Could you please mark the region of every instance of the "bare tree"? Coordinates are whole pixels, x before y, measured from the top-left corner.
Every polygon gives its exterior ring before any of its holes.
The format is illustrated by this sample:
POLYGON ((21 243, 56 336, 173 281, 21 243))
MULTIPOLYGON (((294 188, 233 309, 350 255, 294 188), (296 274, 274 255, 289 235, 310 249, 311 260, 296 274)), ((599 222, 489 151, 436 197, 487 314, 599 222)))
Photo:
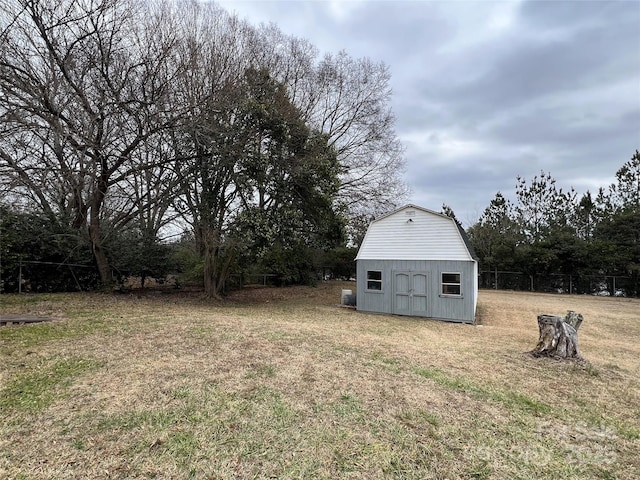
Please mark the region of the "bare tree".
POLYGON ((197 249, 203 260, 205 296, 218 297, 232 259, 232 253, 225 238, 225 233, 238 191, 237 181, 241 176, 246 140, 238 110, 239 86, 244 68, 243 51, 251 27, 213 4, 190 3, 181 5, 174 13, 179 20, 180 41, 176 49, 177 60, 183 68, 174 85, 176 97, 186 106, 171 140, 175 158, 174 166, 180 193, 175 197, 174 207, 193 231, 197 249))
POLYGON ((377 64, 368 59, 352 59, 344 51, 334 56, 326 55, 318 66, 316 80, 321 93, 319 101, 311 117, 312 125, 320 125, 320 130, 328 134, 340 160, 343 169, 340 195, 344 203, 359 209, 365 208, 388 209, 395 206, 407 194, 401 176, 404 170, 403 150, 394 130, 394 117, 389 104, 391 94, 390 85, 390 73, 387 66, 381 63, 377 64))
POLYGON ((57 2, 42 0, 17 0, 5 6, 2 13, 7 23, 0 40, 3 49, 0 59, 0 90, 4 99, 3 130, 12 132, 11 138, 2 144, 2 170, 9 172, 19 191, 38 199, 53 208, 49 192, 56 192, 58 202, 55 208, 69 208, 72 212, 74 226, 86 229, 103 285, 111 282, 109 263, 103 244, 102 224, 105 204, 110 188, 126 180, 136 168, 132 158, 145 142, 172 123, 173 113, 167 100, 173 75, 168 60, 176 36, 163 18, 148 11, 143 16, 134 3, 126 0, 64 0, 57 2), (29 146, 42 152, 36 160, 25 148, 25 135, 36 141, 29 146), (33 174, 39 167, 46 169, 46 178, 33 174))
POLYGON ((110 227, 118 230, 133 222, 145 238, 159 241, 167 229, 172 230, 172 226, 178 215, 172 208, 174 197, 178 192, 178 185, 179 181, 174 166, 175 159, 173 150, 170 146, 170 136, 157 135, 146 141, 144 146, 132 154, 131 161, 132 168, 129 175, 111 188, 105 200, 105 218, 109 219, 110 227))
POLYGON ((288 172, 265 181, 253 177, 273 171, 268 164, 262 173, 254 168, 262 154, 289 158, 282 149, 338 157, 340 168, 339 196, 331 194, 336 210, 348 211, 357 223, 395 205, 404 195, 402 149, 393 130, 388 67, 364 59, 354 60, 344 52, 319 59, 317 50, 309 42, 284 35, 273 25, 254 28, 212 3, 137 2, 133 0, 15 0, 0 7, 0 167, 2 191, 68 223, 88 237, 103 284, 112 281, 105 241, 110 233, 134 222, 152 237, 178 214, 192 229, 205 265, 205 286, 209 295, 216 295, 230 262, 228 228, 242 207, 255 207, 254 194, 264 199, 265 189, 293 178, 288 172), (295 150, 288 140, 256 121, 261 100, 250 96, 246 73, 264 71, 279 92, 276 110, 286 129, 298 122, 314 147, 295 150), (272 145, 282 150, 275 155, 272 145))
POLYGON ((192 3, 180 6, 178 16, 186 22, 180 30, 181 41, 177 50, 185 69, 175 86, 189 108, 175 133, 176 171, 181 183, 180 195, 176 199, 176 207, 193 229, 196 245, 203 261, 205 296, 219 296, 231 264, 238 254, 239 228, 251 229, 258 217, 268 220, 269 226, 257 236, 274 238, 265 231, 275 232, 281 225, 276 225, 284 217, 272 213, 285 211, 297 219, 288 223, 287 228, 305 225, 307 234, 314 235, 311 223, 320 221, 314 210, 299 221, 300 211, 313 201, 317 207, 329 197, 329 208, 334 197, 335 173, 335 151, 327 142, 327 136, 312 131, 306 124, 308 119, 293 101, 294 95, 312 91, 301 86, 312 78, 314 73, 287 52, 279 53, 278 30, 258 30, 215 6, 192 3), (296 85, 292 88, 271 71, 277 67, 287 71, 283 74, 296 85))
POLYGON ((385 64, 372 62, 369 58, 354 59, 344 51, 319 57, 318 50, 306 41, 283 34, 274 24, 260 26, 253 36, 249 55, 257 65, 265 67, 279 80, 285 84, 295 105, 299 108, 310 127, 328 135, 331 145, 336 151, 342 167, 339 203, 348 209, 354 230, 357 225, 393 208, 406 199, 408 191, 402 177, 404 170, 403 148, 394 130, 395 120, 390 104, 391 94, 389 69, 385 64))

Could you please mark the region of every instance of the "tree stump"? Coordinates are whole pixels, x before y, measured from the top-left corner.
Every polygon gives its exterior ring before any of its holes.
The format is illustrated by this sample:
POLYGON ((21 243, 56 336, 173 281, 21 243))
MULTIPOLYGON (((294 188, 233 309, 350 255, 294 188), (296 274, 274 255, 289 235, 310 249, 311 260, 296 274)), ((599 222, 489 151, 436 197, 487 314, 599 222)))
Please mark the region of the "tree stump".
POLYGON ((582 360, 578 346, 578 342, 577 331, 583 320, 583 315, 570 310, 565 317, 553 315, 543 314, 538 315, 537 319, 539 328, 539 341, 535 348, 530 352, 533 356, 538 357, 544 356, 559 359, 575 359, 582 360))

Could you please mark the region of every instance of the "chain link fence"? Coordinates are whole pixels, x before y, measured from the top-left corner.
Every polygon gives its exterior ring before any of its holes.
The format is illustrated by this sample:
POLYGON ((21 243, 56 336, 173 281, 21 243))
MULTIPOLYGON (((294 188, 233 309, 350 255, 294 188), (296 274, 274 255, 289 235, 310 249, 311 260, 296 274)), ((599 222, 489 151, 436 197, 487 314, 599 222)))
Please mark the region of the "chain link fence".
POLYGON ((2 269, 0 276, 0 293, 24 293, 28 292, 39 293, 74 291, 87 291, 94 290, 98 284, 99 279, 95 267, 90 265, 36 261, 19 260, 10 266, 2 269))
POLYGON ((505 290, 514 290, 551 293, 586 294, 604 296, 631 297, 638 296, 640 292, 637 278, 629 276, 608 275, 604 274, 596 275, 580 275, 560 274, 532 275, 521 272, 499 271, 480 271, 479 276, 479 288, 505 290))

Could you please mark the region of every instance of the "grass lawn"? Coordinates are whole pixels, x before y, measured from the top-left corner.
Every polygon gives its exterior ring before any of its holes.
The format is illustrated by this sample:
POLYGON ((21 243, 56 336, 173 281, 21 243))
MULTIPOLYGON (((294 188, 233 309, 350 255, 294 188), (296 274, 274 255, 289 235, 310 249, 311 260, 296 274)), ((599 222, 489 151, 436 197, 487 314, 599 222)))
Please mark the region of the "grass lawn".
POLYGON ((209 302, 188 294, 107 295, 103 294, 0 295, 0 312, 53 316, 54 322, 0 328, 0 479, 142 478, 175 479, 394 479, 640 479, 640 299, 480 291, 481 326, 473 326, 402 317, 366 314, 338 307, 341 289, 356 285, 330 282, 315 288, 245 288, 223 302, 209 302), (524 353, 534 347, 538 339, 537 313, 564 314, 568 308, 582 313, 585 318, 578 335, 585 364, 534 358, 524 353))

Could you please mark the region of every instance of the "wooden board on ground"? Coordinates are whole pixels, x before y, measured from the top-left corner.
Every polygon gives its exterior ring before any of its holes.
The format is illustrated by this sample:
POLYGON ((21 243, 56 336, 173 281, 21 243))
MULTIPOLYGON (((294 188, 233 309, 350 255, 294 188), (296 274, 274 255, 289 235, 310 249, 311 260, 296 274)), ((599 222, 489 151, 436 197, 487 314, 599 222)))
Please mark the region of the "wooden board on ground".
POLYGON ((49 317, 38 316, 25 314, 4 314, 0 316, 0 326, 20 325, 43 322, 53 320, 49 317))

